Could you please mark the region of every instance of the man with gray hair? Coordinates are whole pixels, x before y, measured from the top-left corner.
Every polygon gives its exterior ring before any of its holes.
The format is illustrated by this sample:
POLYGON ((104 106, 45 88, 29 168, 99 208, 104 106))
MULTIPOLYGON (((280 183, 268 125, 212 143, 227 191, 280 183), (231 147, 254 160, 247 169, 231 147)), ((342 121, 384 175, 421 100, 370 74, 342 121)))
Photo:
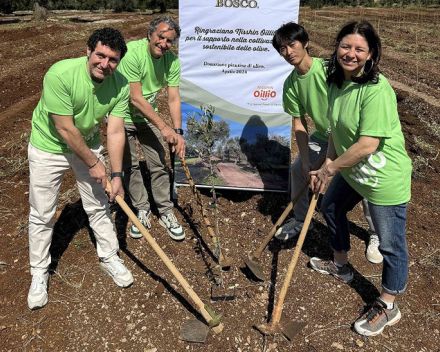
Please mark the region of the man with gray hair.
MULTIPOLYGON (((118 69, 129 80, 131 101, 129 112, 125 119, 125 126, 127 141, 124 154, 125 185, 133 205, 138 211, 138 218, 144 226, 151 229, 150 214, 151 214, 147 191, 144 185, 138 159, 136 153, 136 140, 138 141, 146 160, 147 167, 150 177, 152 194, 160 215, 159 223, 165 228, 172 239, 179 241, 185 238, 184 230, 177 220, 173 212, 173 203, 170 198, 170 181, 165 160, 165 150, 162 141, 170 145, 172 149, 181 159, 185 155, 185 143, 183 136, 181 113, 181 102, 179 90, 180 76, 180 63, 177 57, 170 49, 180 35, 180 29, 177 23, 171 18, 166 16, 156 18, 150 22, 146 38, 129 42, 127 46, 128 50, 118 69), (167 90, 168 102, 173 127, 169 126, 158 114, 157 95, 164 86, 167 90)), ((130 229, 130 237, 141 239, 142 235, 136 226, 132 225, 130 229)))

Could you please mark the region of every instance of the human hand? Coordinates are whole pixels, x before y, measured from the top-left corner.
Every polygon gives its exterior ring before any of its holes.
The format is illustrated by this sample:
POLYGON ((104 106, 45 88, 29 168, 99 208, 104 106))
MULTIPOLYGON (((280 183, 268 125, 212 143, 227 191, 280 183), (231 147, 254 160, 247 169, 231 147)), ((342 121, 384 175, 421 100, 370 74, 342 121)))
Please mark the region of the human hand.
POLYGON ((160 131, 162 135, 163 141, 174 146, 177 142, 177 137, 179 136, 172 128, 167 125, 165 125, 160 131))
POLYGON ((91 167, 89 169, 89 174, 99 185, 100 183, 104 190, 106 187, 107 179, 106 170, 104 165, 100 159, 98 159, 97 163, 91 167))
POLYGON ((121 177, 114 177, 111 181, 111 188, 110 192, 108 192, 109 201, 112 202, 115 200, 116 196, 121 196, 121 198, 124 198, 124 190, 123 186, 122 179, 121 177))
POLYGON ((334 170, 333 172, 331 166, 332 162, 325 164, 318 170, 310 172, 310 186, 313 192, 316 193, 324 193, 325 190, 332 176, 333 177, 335 173, 334 170))
POLYGON ((183 159, 185 156, 185 151, 186 143, 184 138, 180 135, 178 135, 177 138, 177 142, 173 147, 172 145, 172 150, 178 155, 180 159, 183 159))

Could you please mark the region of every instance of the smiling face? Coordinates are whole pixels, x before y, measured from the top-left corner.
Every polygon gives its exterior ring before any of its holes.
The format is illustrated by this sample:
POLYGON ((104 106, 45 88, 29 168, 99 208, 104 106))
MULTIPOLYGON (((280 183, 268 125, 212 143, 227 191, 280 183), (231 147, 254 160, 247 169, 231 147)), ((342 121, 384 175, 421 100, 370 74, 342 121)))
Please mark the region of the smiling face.
POLYGON ((292 41, 294 42, 283 44, 280 48, 280 55, 290 64, 294 66, 298 66, 308 54, 306 49, 308 45, 308 43, 307 42, 304 46, 300 41, 297 40, 292 41))
POLYGON ((358 76, 361 72, 367 60, 371 59, 371 54, 369 46, 365 38, 361 35, 356 33, 357 34, 350 34, 343 37, 338 46, 336 56, 337 56, 337 60, 343 71, 346 80, 350 80, 352 76, 353 77, 358 76))
POLYGON ((119 51, 116 51, 105 45, 100 42, 98 42, 94 50, 87 49, 88 63, 88 70, 92 79, 97 82, 102 82, 106 77, 111 75, 115 71, 118 64, 120 60, 121 55, 119 51))
POLYGON ((171 29, 169 25, 162 22, 157 26, 155 31, 150 35, 148 48, 151 54, 155 58, 159 58, 163 56, 171 47, 176 39, 177 35, 175 30, 171 29))

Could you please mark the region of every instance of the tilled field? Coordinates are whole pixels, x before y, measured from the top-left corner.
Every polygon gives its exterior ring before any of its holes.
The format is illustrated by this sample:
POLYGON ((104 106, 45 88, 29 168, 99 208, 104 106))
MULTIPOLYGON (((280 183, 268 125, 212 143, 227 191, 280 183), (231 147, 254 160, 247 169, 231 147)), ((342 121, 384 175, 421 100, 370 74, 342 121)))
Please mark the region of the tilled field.
MULTIPOLYGON (((1 351, 283 351, 439 351, 440 327, 440 242, 438 238, 438 226, 440 195, 439 181, 440 111, 440 76, 438 24, 440 9, 400 9, 327 8, 316 11, 301 8, 300 21, 311 33, 312 55, 327 57, 331 51, 333 38, 341 24, 350 19, 363 17, 373 22, 379 30, 384 46, 382 69, 398 93, 399 109, 408 149, 414 164, 412 196, 408 217, 408 241, 410 256, 410 274, 408 290, 398 301, 403 316, 400 323, 374 338, 362 338, 351 330, 351 326, 365 304, 372 301, 380 288, 381 266, 369 264, 364 257, 366 224, 358 209, 351 215, 352 245, 350 260, 357 272, 354 282, 349 286, 313 272, 307 266, 308 257, 316 255, 329 255, 326 226, 319 214, 315 215, 314 228, 307 237, 285 304, 284 315, 287 319, 303 321, 307 324, 292 343, 279 336, 264 338, 252 326, 264 322, 271 314, 295 244, 272 242, 260 260, 266 269, 267 282, 259 283, 246 278, 242 257, 255 249, 286 206, 288 198, 282 194, 262 194, 243 192, 220 192, 219 205, 222 246, 235 263, 229 271, 219 272, 209 251, 210 239, 189 188, 179 188, 179 205, 177 215, 184 225, 188 238, 182 243, 174 243, 154 218, 151 233, 203 300, 223 315, 224 331, 217 335, 211 333, 204 345, 192 344, 179 340, 180 326, 185 320, 195 317, 191 301, 144 239, 136 240, 126 237, 127 219, 119 211, 115 212, 123 259, 134 275, 135 283, 131 288, 121 290, 99 269, 91 234, 71 175, 67 175, 60 195, 58 219, 55 227, 52 254, 57 261, 50 279, 49 304, 42 310, 28 311, 26 298, 29 282, 27 225, 28 203, 28 173, 26 155, 32 111, 39 97, 43 75, 52 63, 64 58, 84 55, 87 36, 95 29, 106 23, 71 23, 59 14, 43 24, 27 23, 0 26, 0 126, 2 133, 0 145, 0 331, 1 351)), ((146 25, 152 16, 128 14, 104 14, 102 20, 112 20, 107 24, 122 30, 127 40, 145 36, 146 25)), ((202 198, 208 203, 210 195, 207 191, 202 198)), ((164 113, 166 106, 162 98, 161 107, 164 113)))

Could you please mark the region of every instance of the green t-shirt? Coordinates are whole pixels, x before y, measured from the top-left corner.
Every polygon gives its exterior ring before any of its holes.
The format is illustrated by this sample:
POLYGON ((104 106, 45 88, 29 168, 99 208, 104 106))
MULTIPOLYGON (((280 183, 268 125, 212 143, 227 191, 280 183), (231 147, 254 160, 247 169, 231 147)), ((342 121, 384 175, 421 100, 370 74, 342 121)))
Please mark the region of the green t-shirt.
POLYGON ((329 108, 328 113, 333 141, 337 155, 341 155, 362 136, 367 136, 380 138, 378 150, 351 168, 343 169, 341 173, 345 180, 362 196, 372 203, 379 205, 396 205, 405 203, 410 200, 411 186, 411 161, 406 152, 404 139, 398 114, 396 96, 391 86, 384 76, 380 75, 378 83, 359 84, 346 80, 340 90, 334 83, 329 88, 329 108))
POLYGON ((301 75, 294 69, 284 82, 283 93, 283 104, 285 112, 294 117, 298 117, 303 116, 307 113, 314 122, 316 130, 313 134, 314 137, 324 141, 328 139, 329 129, 329 125, 327 117, 327 109, 328 105, 327 97, 328 87, 326 81, 326 64, 324 60, 319 58, 312 58, 312 65, 309 71, 305 74, 301 75))
MULTIPOLYGON (((157 59, 151 56, 148 46, 150 42, 146 39, 132 41, 127 44, 128 50, 117 69, 127 78, 130 83, 135 82, 140 82, 142 86, 142 92, 143 96, 157 112, 157 104, 156 99, 159 92, 164 86, 178 87, 180 83, 180 63, 177 57, 174 53, 167 51, 161 58, 157 59)), ((125 123, 142 122, 146 122, 142 113, 131 104, 129 112, 125 118, 125 123)))
POLYGON ((100 84, 92 81, 87 68, 87 57, 62 60, 50 67, 43 80, 43 90, 39 102, 33 112, 30 142, 36 148, 53 154, 68 153, 72 152, 63 139, 58 133, 50 114, 73 116, 73 121, 89 147, 99 146, 99 124, 107 114, 123 118, 128 110, 129 86, 124 76, 117 72, 106 78, 100 84))

